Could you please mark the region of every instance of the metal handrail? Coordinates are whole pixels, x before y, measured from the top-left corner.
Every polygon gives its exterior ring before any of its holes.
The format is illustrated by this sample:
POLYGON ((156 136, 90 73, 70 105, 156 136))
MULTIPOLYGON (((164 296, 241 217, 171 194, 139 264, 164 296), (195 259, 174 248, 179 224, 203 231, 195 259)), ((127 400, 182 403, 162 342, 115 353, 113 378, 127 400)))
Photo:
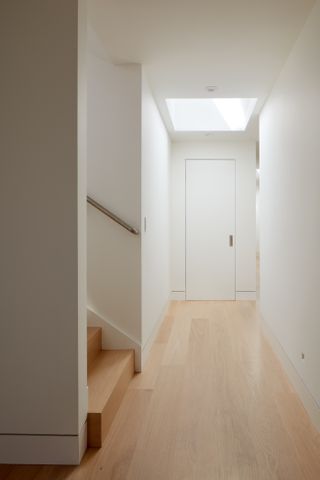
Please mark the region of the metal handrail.
POLYGON ((131 233, 135 235, 139 235, 139 230, 136 229, 128 224, 119 217, 106 208, 104 207, 89 196, 87 196, 87 202, 115 222, 127 230, 131 233))

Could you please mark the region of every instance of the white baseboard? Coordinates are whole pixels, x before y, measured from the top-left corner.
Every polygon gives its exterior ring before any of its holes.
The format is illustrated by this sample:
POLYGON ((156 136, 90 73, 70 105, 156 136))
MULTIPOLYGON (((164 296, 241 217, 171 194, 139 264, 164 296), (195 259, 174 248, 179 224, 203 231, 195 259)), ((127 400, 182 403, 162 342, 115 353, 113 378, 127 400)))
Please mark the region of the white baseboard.
MULTIPOLYGON (((236 293, 236 300, 243 300, 252 301, 256 300, 256 291, 247 291, 245 292, 239 291, 237 292, 236 293)), ((185 293, 185 291, 172 291, 171 294, 171 300, 184 301, 186 300, 185 293)))
POLYGON ((237 291, 236 294, 236 300, 239 301, 243 300, 248 301, 252 301, 256 300, 256 291, 237 291))
POLYGON ((79 465, 85 449, 86 441, 84 443, 84 435, 86 435, 86 429, 80 436, 21 435, 0 435, 0 464, 21 464, 30 465, 34 464, 41 465, 79 465))
POLYGON ((141 344, 137 340, 133 338, 101 316, 90 308, 88 308, 87 311, 88 326, 97 326, 102 328, 102 349, 133 349, 135 352, 135 371, 140 373, 141 369, 141 344))
POLYGON ((148 357, 151 348, 158 333, 162 323, 166 315, 167 315, 168 309, 170 305, 170 300, 168 300, 165 307, 164 308, 151 334, 148 339, 145 343, 142 349, 141 356, 141 362, 142 370, 144 366, 148 357))
POLYGON ((185 295, 185 291, 172 291, 171 294, 171 300, 184 301, 186 300, 185 295))
POLYGON ((268 324, 262 319, 260 314, 262 329, 264 334, 280 361, 293 387, 300 398, 310 418, 316 429, 320 432, 320 407, 305 384, 292 363, 282 346, 277 339, 268 324))

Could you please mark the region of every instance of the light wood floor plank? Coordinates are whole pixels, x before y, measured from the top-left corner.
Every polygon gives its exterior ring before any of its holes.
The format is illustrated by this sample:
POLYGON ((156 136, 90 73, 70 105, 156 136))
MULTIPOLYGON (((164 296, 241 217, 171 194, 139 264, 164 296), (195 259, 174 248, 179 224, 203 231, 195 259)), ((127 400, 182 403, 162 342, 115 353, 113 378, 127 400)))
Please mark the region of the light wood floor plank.
POLYGON ((149 389, 153 390, 155 387, 159 373, 162 362, 166 348, 166 344, 160 343, 154 343, 154 344, 150 352, 146 363, 142 373, 136 374, 129 385, 129 389, 149 389))
POLYGON ((127 474, 138 440, 140 437, 144 420, 149 408, 152 394, 151 390, 139 390, 128 390, 124 398, 115 420, 101 449, 89 449, 86 454, 82 465, 74 471, 73 475, 67 480, 121 480, 127 478, 127 474))

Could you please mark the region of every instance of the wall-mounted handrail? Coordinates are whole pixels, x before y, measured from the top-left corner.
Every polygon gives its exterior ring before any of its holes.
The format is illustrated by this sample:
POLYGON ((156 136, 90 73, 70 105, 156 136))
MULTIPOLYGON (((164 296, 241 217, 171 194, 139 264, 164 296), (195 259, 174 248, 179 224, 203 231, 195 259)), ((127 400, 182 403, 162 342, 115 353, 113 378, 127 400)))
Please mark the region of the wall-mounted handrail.
POLYGON ((106 208, 104 207, 89 196, 87 196, 87 202, 115 222, 124 228, 131 233, 135 235, 139 235, 139 230, 136 229, 127 223, 119 217, 106 208))

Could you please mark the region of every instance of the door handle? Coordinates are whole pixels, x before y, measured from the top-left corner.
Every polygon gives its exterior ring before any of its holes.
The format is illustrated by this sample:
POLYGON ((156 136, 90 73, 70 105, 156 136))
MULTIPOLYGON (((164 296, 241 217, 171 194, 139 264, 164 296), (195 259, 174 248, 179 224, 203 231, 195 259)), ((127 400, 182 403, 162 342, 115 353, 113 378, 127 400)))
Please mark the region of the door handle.
POLYGON ((232 247, 233 247, 234 244, 234 240, 233 235, 229 235, 229 246, 232 247))

